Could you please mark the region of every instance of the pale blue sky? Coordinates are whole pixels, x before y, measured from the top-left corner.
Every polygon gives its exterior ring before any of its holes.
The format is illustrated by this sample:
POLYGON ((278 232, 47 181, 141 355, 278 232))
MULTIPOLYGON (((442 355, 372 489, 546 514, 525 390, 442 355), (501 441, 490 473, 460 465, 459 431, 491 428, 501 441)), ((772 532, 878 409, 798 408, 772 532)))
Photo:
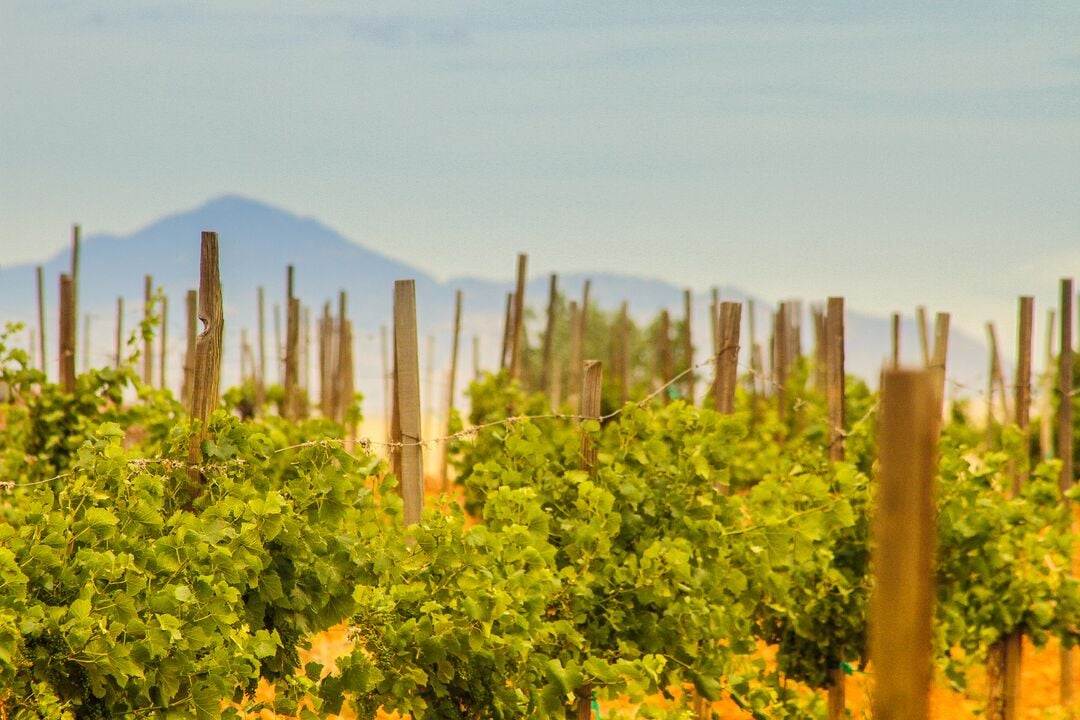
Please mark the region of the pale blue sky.
POLYGON ((439 275, 511 276, 516 250, 528 251, 534 272, 604 269, 655 276, 700 288, 719 283, 740 285, 765 297, 847 295, 852 306, 882 313, 923 303, 953 312, 959 325, 979 332, 984 318, 997 317, 1007 338, 1017 293, 1037 292, 1042 316, 1062 274, 1080 274, 1080 2, 696 3, 618 2, 102 2, 0 0, 0 265, 42 258, 66 243, 71 221, 81 221, 87 232, 124 232, 222 193, 240 193, 319 219, 363 244, 439 275))

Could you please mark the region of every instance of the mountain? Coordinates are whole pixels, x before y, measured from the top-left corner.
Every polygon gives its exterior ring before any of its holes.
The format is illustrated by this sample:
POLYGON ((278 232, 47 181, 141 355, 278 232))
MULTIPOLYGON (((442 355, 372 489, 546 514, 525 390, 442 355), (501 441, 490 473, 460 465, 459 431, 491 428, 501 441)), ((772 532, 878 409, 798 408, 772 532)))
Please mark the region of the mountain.
MULTIPOLYGON (((257 286, 265 287, 267 348, 273 348, 274 308, 285 296, 286 265, 294 264, 296 293, 316 316, 327 301, 336 309, 338 289, 348 291, 348 312, 356 328, 357 385, 371 399, 381 403, 380 329, 390 318, 393 280, 414 279, 416 283, 422 369, 431 366, 438 372, 447 366, 454 289, 464 292, 463 349, 462 366, 470 367, 468 337, 479 337, 482 367, 494 366, 501 341, 503 310, 515 259, 513 248, 508 248, 504 261, 508 277, 506 283, 466 277, 441 283, 423 271, 362 247, 312 218, 304 218, 257 201, 237 196, 222 196, 192 210, 167 216, 128 236, 96 235, 84 237, 80 260, 79 311, 91 316, 90 357, 95 364, 110 362, 115 352, 116 300, 125 297, 125 327, 129 332, 141 318, 144 275, 149 273, 170 299, 168 326, 170 383, 179 383, 184 330, 183 301, 185 290, 197 288, 200 232, 216 230, 220 241, 220 262, 226 318, 225 381, 232 382, 239 374, 239 332, 245 327, 254 343, 257 286), (431 336, 436 344, 434 361, 426 356, 431 336)), ((666 281, 606 273, 592 273, 592 296, 601 308, 613 309, 625 298, 635 318, 644 321, 666 306, 676 318, 682 315, 682 289, 666 281)), ((888 319, 861 313, 849 304, 846 320, 848 371, 874 381, 888 350, 891 330, 888 319)), ((23 265, 0 269, 0 317, 36 328, 35 266, 23 265)), ((956 389, 982 390, 987 354, 983 344, 956 330, 950 334, 949 373, 956 389)), ((49 372, 55 374, 58 276, 70 268, 70 249, 45 262, 49 372)), ((694 295, 694 331, 700 359, 708 342, 708 293, 694 295)), ((525 298, 540 319, 547 299, 548 277, 531 278, 525 298)), ((586 275, 570 274, 559 277, 560 289, 571 297, 579 297, 586 275)), ((901 340, 905 358, 914 360, 918 341, 912 322, 907 322, 901 340)), ((771 303, 756 300, 758 335, 765 336, 771 303)), ((723 299, 746 300, 748 296, 742 289, 725 285, 720 290, 723 299)), ((270 380, 277 374, 268 367, 270 380)))

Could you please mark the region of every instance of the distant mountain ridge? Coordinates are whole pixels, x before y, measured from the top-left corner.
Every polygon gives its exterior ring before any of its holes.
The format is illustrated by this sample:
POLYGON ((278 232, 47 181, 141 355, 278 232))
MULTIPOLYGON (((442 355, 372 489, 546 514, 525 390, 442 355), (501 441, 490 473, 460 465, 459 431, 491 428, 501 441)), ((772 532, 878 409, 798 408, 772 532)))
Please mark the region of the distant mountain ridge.
MULTIPOLYGON (((125 297, 125 328, 132 329, 141 317, 144 275, 149 273, 170 299, 168 323, 170 384, 179 383, 183 335, 183 299, 185 291, 197 287, 200 232, 213 229, 220 237, 220 263, 226 314, 225 380, 232 383, 239 375, 239 332, 245 327, 254 343, 257 286, 263 286, 266 294, 268 355, 274 338, 273 306, 283 302, 287 264, 295 265, 296 292, 315 318, 326 301, 336 308, 339 289, 348 292, 348 311, 357 330, 358 387, 372 400, 382 394, 379 328, 389 322, 394 279, 416 280, 422 369, 428 366, 426 337, 435 337, 435 369, 446 368, 454 289, 464 290, 464 337, 479 336, 484 367, 496 364, 506 292, 511 291, 515 250, 508 247, 505 259, 508 277, 504 283, 469 277, 440 282, 422 270, 363 247, 321 223, 248 198, 226 194, 191 210, 166 216, 129 235, 98 234, 84 237, 80 260, 79 311, 91 315, 91 358, 96 365, 111 361, 115 345, 116 297, 125 297)), ((579 297, 585 277, 592 279, 592 296, 601 307, 612 309, 626 298, 635 317, 644 321, 665 306, 681 318, 683 289, 662 280, 599 272, 559 275, 560 290, 572 298, 579 297)), ((888 318, 863 314, 849 304, 846 317, 848 371, 874 382, 889 347, 890 327, 888 318)), ((26 264, 0 269, 0 317, 36 328, 34 265, 26 264)), ((949 376, 962 385, 980 389, 985 372, 986 349, 981 343, 954 329, 950 336, 949 376)), ((56 300, 59 274, 70 269, 70 248, 45 262, 49 373, 55 374, 56 300)), ((708 293, 694 295, 694 330, 698 357, 703 358, 708 341, 708 293)), ((547 299, 548 277, 531 277, 525 299, 540 318, 547 299)), ((917 342, 914 326, 908 321, 901 341, 906 356, 911 357, 917 342)), ((757 299, 759 333, 764 337, 772 303, 757 299)), ((745 300, 748 296, 742 289, 722 284, 722 299, 745 300)), ((461 366, 472 366, 465 352, 461 366)))

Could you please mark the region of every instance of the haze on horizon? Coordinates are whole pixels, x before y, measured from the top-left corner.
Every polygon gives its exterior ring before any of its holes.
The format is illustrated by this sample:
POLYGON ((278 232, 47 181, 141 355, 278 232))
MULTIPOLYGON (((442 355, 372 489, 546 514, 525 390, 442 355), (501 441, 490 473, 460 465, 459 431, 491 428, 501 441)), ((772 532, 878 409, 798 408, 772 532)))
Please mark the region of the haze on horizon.
POLYGON ((75 220, 88 232, 124 233, 223 193, 238 193, 316 218, 363 245, 443 277, 462 275, 508 278, 516 250, 529 252, 532 272, 601 270, 658 277, 701 289, 717 283, 737 285, 765 297, 846 295, 853 307, 881 313, 922 304, 952 311, 958 325, 979 333, 983 319, 996 318, 1008 338, 1018 293, 1036 293, 1040 316, 1055 300, 1057 278, 1080 270, 1080 3, 936 2, 892 3, 551 3, 395 3, 392 11, 370 2, 271 3, 115 2, 87 5, 67 0, 9 0, 0 6, 0 92, 8 101, 0 119, 0 264, 41 260, 65 245, 75 220))

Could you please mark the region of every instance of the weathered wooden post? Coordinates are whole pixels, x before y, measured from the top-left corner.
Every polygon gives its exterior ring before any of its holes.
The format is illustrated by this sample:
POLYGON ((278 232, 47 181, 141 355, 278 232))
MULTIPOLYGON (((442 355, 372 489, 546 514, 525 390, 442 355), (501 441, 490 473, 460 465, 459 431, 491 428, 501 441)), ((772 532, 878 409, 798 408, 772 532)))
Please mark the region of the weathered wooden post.
MULTIPOLYGON (((77 320, 79 316, 78 311, 78 292, 80 272, 81 238, 81 228, 79 224, 72 224, 72 242, 71 271, 70 275, 72 287, 71 291, 72 295, 71 308, 73 321, 72 338, 72 348, 73 358, 77 345, 77 320)), ((76 362, 73 360, 72 366, 76 368, 76 362)))
POLYGON ((540 380, 540 389, 548 398, 553 410, 558 406, 552 396, 552 391, 554 371, 554 338, 556 327, 558 302, 557 275, 553 273, 550 275, 549 298, 546 317, 546 326, 542 348, 542 368, 540 380))
MULTIPOLYGON (((825 390, 829 423, 829 454, 831 462, 842 462, 845 456, 845 336, 844 299, 840 297, 829 297, 823 319, 826 371, 825 376, 825 390)), ((842 668, 829 669, 830 684, 827 697, 828 720, 841 720, 846 717, 845 676, 842 668)))
MULTIPOLYGON (((189 410, 190 417, 199 424, 199 430, 189 446, 189 462, 194 466, 202 462, 201 443, 207 433, 207 423, 218 402, 224 320, 219 265, 218 239, 216 233, 203 231, 201 238, 200 280, 198 293, 199 309, 199 318, 203 323, 203 330, 196 338, 189 410)), ((201 495, 203 478, 198 467, 192 467, 189 471, 191 501, 201 495)))
MULTIPOLYGON (((586 360, 584 364, 583 383, 581 391, 581 406, 580 415, 587 419, 599 419, 601 407, 602 363, 597 360, 586 360)), ((592 700, 593 688, 589 683, 577 689, 576 720, 592 720, 592 700)), ((580 445, 581 469, 592 475, 597 459, 597 450, 594 446, 590 435, 583 431, 580 445)))
MULTIPOLYGON (((1062 464, 1058 483, 1063 494, 1071 489, 1074 483, 1073 468, 1073 421, 1072 398, 1073 348, 1072 343, 1073 303, 1074 295, 1072 278, 1063 278, 1061 282, 1060 315, 1060 343, 1058 373, 1058 391, 1059 395, 1057 456, 1062 464)), ((1060 682, 1060 704, 1069 708, 1073 701, 1073 651, 1063 647, 1060 652, 1061 677, 1060 682)))
POLYGON ((931 365, 931 359, 929 341, 929 334, 927 314, 925 306, 916 306, 916 321, 921 353, 924 367, 931 365))
POLYGON ((720 304, 718 312, 718 327, 717 331, 718 345, 716 360, 714 394, 715 408, 719 413, 730 414, 734 412, 735 391, 737 382, 738 359, 740 346, 741 316, 742 307, 740 303, 725 301, 720 304))
POLYGON ((517 262, 516 288, 513 301, 513 325, 511 341, 511 356, 510 360, 511 378, 520 381, 522 373, 522 357, 525 331, 524 324, 524 301, 526 281, 527 261, 527 255, 519 252, 517 262))
POLYGON ((407 527, 420 521, 424 500, 424 485, 422 463, 421 410, 415 291, 415 280, 400 280, 395 282, 394 293, 394 358, 395 422, 391 441, 397 444, 392 453, 392 468, 399 481, 404 500, 404 522, 407 527))
POLYGON ((873 521, 873 563, 875 579, 870 602, 869 645, 876 678, 872 715, 879 720, 926 720, 929 716, 929 697, 932 673, 933 560, 935 545, 934 483, 936 471, 936 449, 941 410, 935 370, 888 370, 883 371, 877 483, 877 505, 873 521))
POLYGON ((73 314, 74 310, 74 289, 71 276, 67 274, 61 274, 59 284, 59 322, 58 363, 59 382, 65 392, 73 392, 75 387, 75 357, 74 346, 76 341, 75 328, 77 321, 73 314))

